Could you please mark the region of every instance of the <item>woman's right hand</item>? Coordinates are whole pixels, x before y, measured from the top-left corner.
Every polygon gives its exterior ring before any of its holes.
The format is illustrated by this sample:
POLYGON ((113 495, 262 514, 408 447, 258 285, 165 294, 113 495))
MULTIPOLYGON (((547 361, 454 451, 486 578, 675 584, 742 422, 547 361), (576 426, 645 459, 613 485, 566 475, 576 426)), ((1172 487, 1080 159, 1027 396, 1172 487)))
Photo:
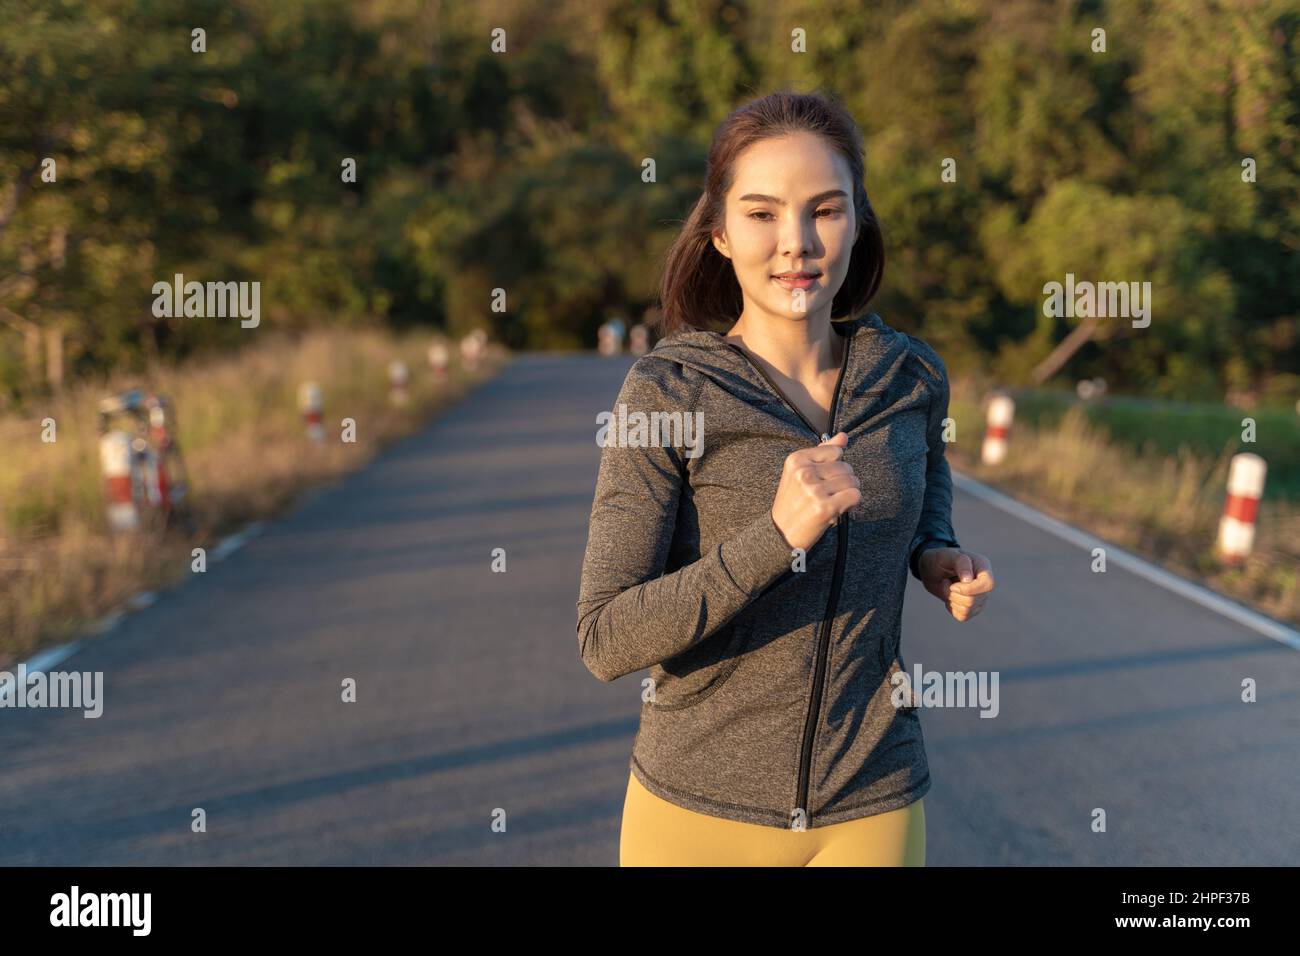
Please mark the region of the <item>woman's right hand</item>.
POLYGON ((847 443, 847 434, 843 430, 819 445, 795 451, 786 457, 781 478, 772 507, 772 520, 792 549, 800 548, 807 552, 842 514, 857 505, 861 501, 860 482, 842 456, 847 443))

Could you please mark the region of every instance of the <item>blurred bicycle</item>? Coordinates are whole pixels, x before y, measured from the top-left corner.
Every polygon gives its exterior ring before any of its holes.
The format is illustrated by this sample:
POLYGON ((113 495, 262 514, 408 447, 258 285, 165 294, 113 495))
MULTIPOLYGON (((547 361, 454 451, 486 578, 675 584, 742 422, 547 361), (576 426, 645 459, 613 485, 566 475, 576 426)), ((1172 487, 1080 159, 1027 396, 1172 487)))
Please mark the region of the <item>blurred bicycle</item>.
POLYGON ((109 524, 114 530, 133 531, 143 525, 168 529, 179 526, 191 535, 196 529, 187 501, 188 480, 183 458, 174 436, 174 411, 164 396, 146 396, 137 388, 101 400, 99 407, 99 428, 101 435, 101 463, 107 483, 109 524))

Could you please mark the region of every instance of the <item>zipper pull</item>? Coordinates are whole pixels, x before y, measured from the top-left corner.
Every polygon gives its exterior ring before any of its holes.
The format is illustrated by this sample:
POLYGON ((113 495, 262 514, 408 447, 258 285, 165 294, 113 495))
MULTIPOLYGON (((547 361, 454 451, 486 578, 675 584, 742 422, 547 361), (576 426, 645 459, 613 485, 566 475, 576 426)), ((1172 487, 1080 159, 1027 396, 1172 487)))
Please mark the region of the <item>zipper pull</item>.
POLYGON ((821 442, 825 442, 829 441, 830 436, 826 433, 824 431, 821 436, 821 442))

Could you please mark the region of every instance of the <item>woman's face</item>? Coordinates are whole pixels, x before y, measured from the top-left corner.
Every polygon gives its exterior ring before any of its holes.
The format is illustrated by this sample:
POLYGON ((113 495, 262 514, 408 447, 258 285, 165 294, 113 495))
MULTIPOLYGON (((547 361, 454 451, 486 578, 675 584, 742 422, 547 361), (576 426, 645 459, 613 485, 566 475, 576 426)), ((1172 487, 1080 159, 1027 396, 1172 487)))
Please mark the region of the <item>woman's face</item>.
POLYGON ((843 156, 815 134, 802 132, 757 142, 738 155, 733 184, 725 200, 725 230, 712 234, 715 248, 730 259, 743 294, 744 314, 803 320, 813 317, 829 321, 833 298, 847 274, 857 226, 852 200, 853 188, 849 167, 843 156), (809 280, 782 281, 774 277, 791 272, 815 273, 809 280))

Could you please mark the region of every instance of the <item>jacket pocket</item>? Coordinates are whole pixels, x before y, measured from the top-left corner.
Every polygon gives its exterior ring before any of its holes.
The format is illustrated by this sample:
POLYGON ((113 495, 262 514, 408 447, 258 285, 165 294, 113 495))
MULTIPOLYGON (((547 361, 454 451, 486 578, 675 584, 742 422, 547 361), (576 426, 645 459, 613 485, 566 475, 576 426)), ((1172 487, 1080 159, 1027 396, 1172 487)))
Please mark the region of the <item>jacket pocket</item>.
POLYGON ((650 676, 654 683, 654 698, 646 704, 655 711, 673 711, 686 709, 701 702, 721 687, 732 675, 738 666, 749 644, 752 629, 747 620, 734 621, 701 643, 651 668, 650 676))

